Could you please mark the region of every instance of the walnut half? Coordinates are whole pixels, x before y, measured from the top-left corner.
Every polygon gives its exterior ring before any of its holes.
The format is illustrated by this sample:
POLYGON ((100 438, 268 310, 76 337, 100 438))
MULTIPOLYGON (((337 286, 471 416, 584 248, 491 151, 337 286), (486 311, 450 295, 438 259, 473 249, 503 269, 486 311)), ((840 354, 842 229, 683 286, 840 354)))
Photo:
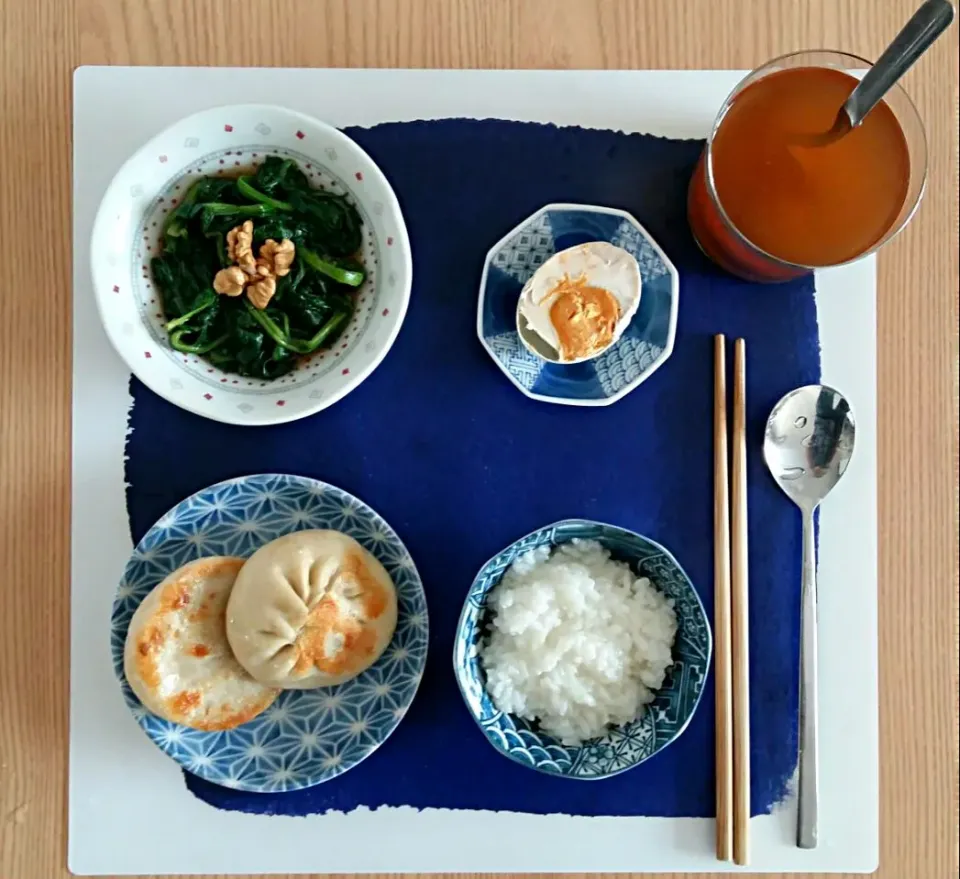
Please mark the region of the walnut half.
POLYGON ((276 279, 268 276, 249 284, 246 289, 249 301, 258 309, 263 310, 276 293, 276 279))
POLYGON ((239 266, 232 266, 220 270, 216 275, 213 282, 214 289, 217 293, 233 297, 238 296, 242 293, 248 278, 239 266))
POLYGON ((227 232, 226 240, 228 255, 237 265, 218 271, 214 281, 214 287, 217 292, 232 296, 240 295, 245 288, 250 302, 258 309, 263 310, 276 293, 277 279, 288 274, 295 255, 295 246, 291 240, 285 238, 279 243, 273 239, 267 239, 259 249, 259 258, 254 257, 252 248, 253 240, 253 222, 249 220, 227 232))
POLYGON ((272 239, 267 239, 259 249, 258 270, 260 274, 272 275, 279 278, 288 274, 295 256, 295 247, 291 239, 284 239, 279 243, 272 239), (266 273, 262 272, 265 267, 266 273))
POLYGON ((252 251, 253 239, 253 223, 250 219, 228 232, 226 238, 228 257, 237 264, 247 275, 252 276, 256 274, 256 261, 252 251))

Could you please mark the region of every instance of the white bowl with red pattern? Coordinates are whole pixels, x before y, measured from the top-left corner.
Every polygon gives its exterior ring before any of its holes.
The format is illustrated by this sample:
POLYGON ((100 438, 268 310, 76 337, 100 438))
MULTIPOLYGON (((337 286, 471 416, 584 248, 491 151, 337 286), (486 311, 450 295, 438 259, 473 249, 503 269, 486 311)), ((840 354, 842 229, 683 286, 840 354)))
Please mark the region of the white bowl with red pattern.
POLYGON ((245 425, 266 425, 296 420, 328 407, 360 384, 382 361, 398 334, 408 305, 412 278, 410 241, 397 199, 383 172, 355 142, 333 127, 293 110, 269 105, 237 105, 206 110, 179 121, 147 143, 122 166, 106 190, 95 220, 91 245, 92 271, 96 301, 109 340, 137 378, 159 395, 182 408, 217 421, 245 425), (368 277, 358 290, 355 310, 348 326, 332 348, 303 359, 292 373, 269 382, 222 372, 202 358, 177 352, 168 342, 160 299, 149 270, 150 259, 158 252, 163 219, 194 178, 250 168, 267 154, 293 158, 316 185, 348 195, 363 219, 362 258, 368 277))

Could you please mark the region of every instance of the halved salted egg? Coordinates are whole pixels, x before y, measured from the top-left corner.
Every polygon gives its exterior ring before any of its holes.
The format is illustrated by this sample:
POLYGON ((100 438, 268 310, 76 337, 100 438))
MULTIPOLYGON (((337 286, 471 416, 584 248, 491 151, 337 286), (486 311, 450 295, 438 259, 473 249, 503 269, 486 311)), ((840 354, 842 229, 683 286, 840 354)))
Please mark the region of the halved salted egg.
POLYGON ((626 250, 610 243, 597 241, 578 245, 554 254, 529 279, 521 292, 517 310, 518 333, 527 348, 545 359, 563 363, 576 363, 595 357, 618 340, 636 313, 640 301, 641 277, 637 260, 626 250))

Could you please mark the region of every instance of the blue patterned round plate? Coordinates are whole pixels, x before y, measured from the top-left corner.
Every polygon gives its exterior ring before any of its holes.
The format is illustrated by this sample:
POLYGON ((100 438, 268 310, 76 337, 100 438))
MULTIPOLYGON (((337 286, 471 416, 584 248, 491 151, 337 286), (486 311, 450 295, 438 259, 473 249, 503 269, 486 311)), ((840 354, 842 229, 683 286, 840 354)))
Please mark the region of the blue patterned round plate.
POLYGON ((254 475, 218 483, 185 499, 163 516, 146 534, 132 554, 118 588, 111 619, 111 646, 113 662, 125 699, 138 723, 155 743, 186 770, 216 784, 253 792, 294 791, 330 780, 358 764, 380 746, 400 722, 414 698, 427 660, 428 616, 424 589, 410 554, 391 527, 367 505, 345 491, 313 479, 289 475, 254 475), (384 564, 398 591, 398 623, 393 639, 380 660, 358 677, 337 687, 284 691, 269 710, 234 730, 207 733, 166 721, 145 710, 128 685, 123 672, 124 642, 131 617, 147 593, 173 570, 201 556, 220 555, 247 557, 263 544, 294 530, 337 529, 355 538, 384 564))
POLYGON ((711 659, 712 639, 709 623, 696 589, 673 556, 660 545, 625 528, 580 519, 562 521, 540 529, 515 542, 483 565, 470 589, 459 621, 454 650, 454 671, 468 709, 491 746, 510 759, 541 772, 581 780, 596 780, 617 774, 638 765, 675 741, 688 725, 700 701, 711 659), (610 550, 614 558, 627 562, 637 574, 648 577, 657 589, 673 600, 679 626, 673 648, 674 662, 661 689, 639 719, 627 725, 611 727, 605 735, 572 747, 540 732, 534 724, 498 710, 485 690, 485 676, 476 650, 486 627, 486 603, 488 594, 516 558, 537 547, 565 543, 576 538, 596 540, 610 550))

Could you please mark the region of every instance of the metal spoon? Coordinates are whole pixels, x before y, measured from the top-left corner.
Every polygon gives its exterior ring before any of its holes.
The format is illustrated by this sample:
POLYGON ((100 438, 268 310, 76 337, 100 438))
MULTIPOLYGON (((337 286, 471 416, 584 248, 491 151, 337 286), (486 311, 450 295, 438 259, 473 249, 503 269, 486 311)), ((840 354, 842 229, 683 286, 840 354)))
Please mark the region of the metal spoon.
POLYGON ((955 10, 949 0, 926 0, 915 13, 873 66, 865 74, 840 109, 830 130, 824 133, 791 135, 791 140, 799 146, 817 147, 828 145, 857 127, 888 91, 935 41, 953 21, 955 10))
POLYGON ((839 392, 827 386, 811 385, 790 392, 776 404, 767 421, 764 439, 764 458, 776 482, 799 507, 803 516, 799 739, 799 773, 797 845, 802 848, 816 848, 818 835, 817 600, 814 512, 847 469, 854 448, 855 424, 848 402, 839 392))

